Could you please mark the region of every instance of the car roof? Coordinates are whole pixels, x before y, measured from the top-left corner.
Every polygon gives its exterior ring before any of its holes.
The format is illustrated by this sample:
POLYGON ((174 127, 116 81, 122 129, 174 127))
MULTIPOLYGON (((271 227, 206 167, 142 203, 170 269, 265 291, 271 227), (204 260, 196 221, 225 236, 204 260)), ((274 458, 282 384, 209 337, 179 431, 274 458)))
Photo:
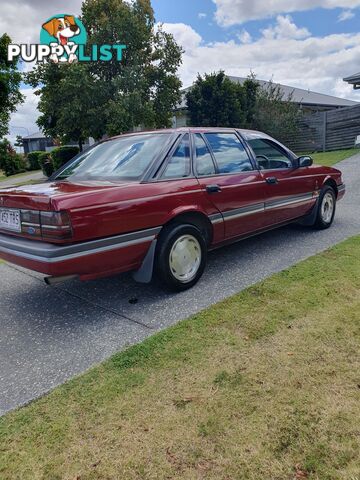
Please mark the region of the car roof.
POLYGON ((172 134, 177 133, 204 133, 209 132, 220 131, 238 131, 246 137, 256 137, 258 136, 271 138, 266 134, 262 132, 254 130, 236 128, 234 127, 177 127, 179 128, 158 129, 138 131, 139 132, 128 132, 105 139, 110 140, 114 139, 119 138, 125 135, 129 136, 136 135, 156 133, 168 133, 172 134))

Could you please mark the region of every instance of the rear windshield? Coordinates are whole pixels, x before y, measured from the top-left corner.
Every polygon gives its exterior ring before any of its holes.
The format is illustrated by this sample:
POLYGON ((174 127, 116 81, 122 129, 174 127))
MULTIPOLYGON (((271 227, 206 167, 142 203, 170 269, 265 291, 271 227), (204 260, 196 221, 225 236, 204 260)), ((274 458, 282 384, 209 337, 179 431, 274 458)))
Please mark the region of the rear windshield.
POLYGON ((132 180, 137 180, 141 178, 147 169, 169 140, 171 134, 163 133, 153 133, 149 134, 144 134, 125 136, 99 144, 80 155, 54 178, 57 180, 63 179, 74 180, 106 180, 113 181, 125 179, 132 180))

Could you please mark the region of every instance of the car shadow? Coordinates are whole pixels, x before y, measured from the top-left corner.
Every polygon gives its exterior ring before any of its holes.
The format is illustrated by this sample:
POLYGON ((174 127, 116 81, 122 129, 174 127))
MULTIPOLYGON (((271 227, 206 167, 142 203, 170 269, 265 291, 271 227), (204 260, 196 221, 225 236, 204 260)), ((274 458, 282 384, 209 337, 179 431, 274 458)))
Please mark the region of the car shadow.
POLYGON ((140 284, 135 282, 129 273, 87 282, 73 281, 52 287, 90 303, 95 302, 97 305, 142 322, 151 327, 156 329, 175 322, 235 293, 248 285, 256 282, 274 271, 278 270, 282 265, 279 261, 278 254, 286 260, 282 264, 287 267, 288 256, 283 254, 284 245, 286 249, 286 239, 291 239, 309 235, 309 229, 299 226, 292 225, 268 232, 218 249, 209 253, 208 264, 203 276, 199 283, 189 290, 182 292, 169 292, 154 278, 150 284, 140 284))
MULTIPOLYGON (((45 285, 40 275, 24 270, 21 274, 17 268, 16 288, 7 289, 7 303, 2 306, 3 310, 15 308, 17 316, 26 319, 19 322, 37 319, 41 324, 41 328, 59 328, 63 325, 81 329, 85 325, 98 324, 117 317, 118 322, 137 324, 141 328, 156 330, 171 325, 221 300, 314 253, 318 244, 322 250, 325 239, 330 244, 337 243, 327 238, 328 234, 294 224, 264 233, 210 252, 207 267, 202 278, 194 287, 184 292, 177 293, 166 291, 155 279, 149 284, 139 284, 134 281, 130 273, 84 282, 74 280, 51 287, 45 285)), ((337 227, 341 232, 341 224, 337 227)))

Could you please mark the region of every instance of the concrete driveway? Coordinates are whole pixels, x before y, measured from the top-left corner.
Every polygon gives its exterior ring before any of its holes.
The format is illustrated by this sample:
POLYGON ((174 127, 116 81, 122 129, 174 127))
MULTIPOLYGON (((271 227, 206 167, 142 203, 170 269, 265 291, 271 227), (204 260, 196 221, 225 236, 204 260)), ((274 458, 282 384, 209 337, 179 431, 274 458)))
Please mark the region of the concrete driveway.
POLYGON ((105 359, 115 352, 181 320, 198 311, 264 278, 347 238, 360 233, 360 154, 337 165, 343 171, 348 193, 338 205, 336 220, 332 228, 325 231, 314 231, 296 226, 282 228, 219 250, 210 254, 207 270, 199 284, 189 291, 179 294, 166 294, 156 285, 137 285, 128 274, 86 283, 74 282, 47 288, 40 275, 5 264, 0 264, 0 414, 32 400, 59 384, 105 359))

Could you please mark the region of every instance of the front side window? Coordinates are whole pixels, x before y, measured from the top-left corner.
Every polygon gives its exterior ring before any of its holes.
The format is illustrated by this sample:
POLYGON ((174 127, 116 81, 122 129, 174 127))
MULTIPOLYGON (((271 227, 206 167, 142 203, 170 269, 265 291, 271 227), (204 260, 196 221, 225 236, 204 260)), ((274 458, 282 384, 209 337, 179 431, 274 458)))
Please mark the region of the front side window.
POLYGON ((168 162, 164 171, 162 175, 162 178, 166 179, 188 177, 190 173, 190 153, 189 138, 189 134, 185 134, 179 144, 174 153, 168 162))
POLYGON ((206 176, 215 174, 215 167, 211 155, 207 146, 200 134, 196 134, 195 137, 196 164, 196 171, 199 176, 206 176))
POLYGON ((252 148, 257 158, 258 163, 261 169, 280 169, 289 168, 293 167, 292 162, 278 146, 269 140, 265 139, 256 138, 254 139, 249 139, 248 142, 252 148))
POLYGON ((252 164, 244 147, 235 134, 231 133, 206 133, 205 135, 210 145, 215 157, 218 167, 220 173, 235 173, 249 171, 253 170, 252 164))
POLYGON ((124 179, 135 180, 139 180, 164 147, 169 140, 171 134, 161 133, 146 134, 132 135, 116 138, 99 144, 80 155, 69 165, 57 175, 55 179, 82 180, 104 180, 115 181, 124 179))

